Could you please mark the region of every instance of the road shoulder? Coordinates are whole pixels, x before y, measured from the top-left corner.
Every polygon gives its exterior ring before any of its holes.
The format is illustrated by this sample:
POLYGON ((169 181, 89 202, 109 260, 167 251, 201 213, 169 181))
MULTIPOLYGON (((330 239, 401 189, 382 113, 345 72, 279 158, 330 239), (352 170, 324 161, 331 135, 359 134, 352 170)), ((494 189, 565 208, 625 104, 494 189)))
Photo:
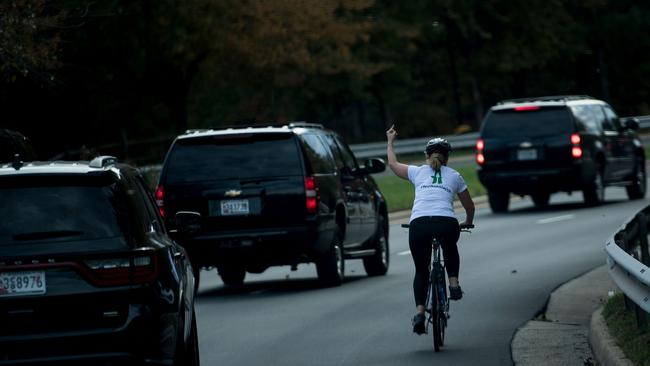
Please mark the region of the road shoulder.
POLYGON ((544 313, 536 319, 529 321, 517 330, 511 345, 513 361, 517 365, 627 365, 620 356, 616 356, 617 348, 613 341, 600 341, 608 333, 604 321, 593 320, 591 315, 596 316, 607 298, 609 291, 615 290, 616 286, 608 275, 606 264, 593 270, 570 281, 557 288, 551 295, 544 313), (615 355, 612 359, 616 362, 611 364, 603 355, 615 355))

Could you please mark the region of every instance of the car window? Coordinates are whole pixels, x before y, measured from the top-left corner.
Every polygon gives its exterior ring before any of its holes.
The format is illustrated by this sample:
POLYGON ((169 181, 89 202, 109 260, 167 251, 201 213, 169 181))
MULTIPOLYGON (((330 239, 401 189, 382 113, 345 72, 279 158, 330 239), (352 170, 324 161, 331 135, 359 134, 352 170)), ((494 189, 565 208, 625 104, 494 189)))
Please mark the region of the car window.
POLYGON ((334 136, 334 138, 341 154, 342 159, 346 167, 347 167, 355 171, 358 167, 356 160, 352 152, 349 148, 338 136, 334 136))
POLYGON ((607 131, 615 131, 615 129, 613 125, 611 120, 606 118, 606 116, 601 106, 593 105, 595 106, 591 106, 592 111, 595 119, 597 123, 601 126, 602 126, 602 130, 607 131))
POLYGON ((132 182, 133 187, 137 190, 137 199, 143 203, 141 203, 146 214, 145 218, 146 220, 145 224, 149 226, 149 227, 144 228, 148 231, 152 230, 163 233, 164 229, 161 224, 161 220, 152 197, 150 193, 146 187, 144 180, 141 176, 134 176, 132 182))
POLYGON ((482 131, 483 138, 506 138, 510 137, 517 138, 543 137, 552 136, 563 133, 569 133, 573 132, 573 127, 570 116, 566 108, 563 107, 559 108, 544 108, 532 111, 516 111, 512 109, 491 111, 486 118, 483 124, 482 131))
POLYGON ((608 122, 612 126, 612 130, 616 131, 620 131, 621 129, 621 125, 619 120, 617 116, 613 110, 608 106, 605 106, 602 108, 605 114, 605 117, 608 122))
POLYGON ((293 134, 283 133, 281 134, 250 134, 209 136, 204 138, 197 138, 177 140, 169 155, 165 180, 167 184, 227 179, 242 179, 262 177, 270 177, 302 175, 302 166, 299 148, 293 134))
POLYGON ((336 170, 332 157, 327 148, 317 136, 313 134, 305 134, 300 137, 305 143, 305 151, 312 168, 312 172, 316 174, 323 174, 332 173, 336 170))
POLYGON ((332 135, 326 134, 319 136, 322 140, 329 148, 333 156, 334 162, 336 167, 339 171, 346 166, 345 164, 338 146, 332 135))
POLYGON ((126 248, 128 242, 132 242, 131 231, 132 224, 126 197, 117 183, 103 184, 81 184, 65 181, 60 183, 52 178, 45 181, 0 181, 0 218, 0 246, 6 245, 66 242, 77 242, 82 245, 89 240, 115 238, 124 238, 124 241, 114 240, 116 246, 126 248))
POLYGON ((573 113, 580 130, 595 133, 600 133, 602 126, 598 123, 597 116, 594 115, 592 106, 586 105, 576 105, 571 107, 573 113))

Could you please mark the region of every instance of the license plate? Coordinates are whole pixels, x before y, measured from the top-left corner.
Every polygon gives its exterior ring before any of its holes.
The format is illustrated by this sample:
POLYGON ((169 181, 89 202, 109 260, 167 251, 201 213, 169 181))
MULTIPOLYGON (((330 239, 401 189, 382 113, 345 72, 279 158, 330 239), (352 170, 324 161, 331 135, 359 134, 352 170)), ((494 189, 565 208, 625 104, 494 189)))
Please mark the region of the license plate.
POLYGON ((533 149, 521 149, 517 151, 517 159, 520 160, 535 160, 538 158, 537 154, 537 150, 533 149))
POLYGON ((221 202, 221 215, 225 216, 232 215, 245 215, 249 214, 250 210, 249 205, 249 200, 225 200, 221 202))
POLYGON ((46 286, 45 273, 42 271, 34 271, 32 272, 10 272, 0 273, 0 297, 5 297, 25 295, 31 295, 46 294, 46 286))

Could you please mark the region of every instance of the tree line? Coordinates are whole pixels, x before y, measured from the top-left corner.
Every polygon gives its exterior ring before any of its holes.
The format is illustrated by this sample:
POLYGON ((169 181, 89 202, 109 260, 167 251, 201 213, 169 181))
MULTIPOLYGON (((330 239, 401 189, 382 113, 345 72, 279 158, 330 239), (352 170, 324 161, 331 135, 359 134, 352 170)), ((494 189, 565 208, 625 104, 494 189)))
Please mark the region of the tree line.
POLYGON ((370 0, 8 0, 0 2, 0 86, 1 126, 18 130, 29 136, 45 159, 66 150, 120 146, 119 154, 141 163, 161 159, 161 151, 153 154, 126 148, 135 141, 150 140, 167 147, 168 138, 190 128, 254 125, 290 121, 319 122, 338 131, 351 143, 383 139, 386 127, 395 122, 403 138, 477 130, 487 109, 500 99, 557 94, 588 94, 608 101, 622 115, 649 114, 650 69, 650 2, 628 0, 489 0, 414 0, 406 1, 370 0))

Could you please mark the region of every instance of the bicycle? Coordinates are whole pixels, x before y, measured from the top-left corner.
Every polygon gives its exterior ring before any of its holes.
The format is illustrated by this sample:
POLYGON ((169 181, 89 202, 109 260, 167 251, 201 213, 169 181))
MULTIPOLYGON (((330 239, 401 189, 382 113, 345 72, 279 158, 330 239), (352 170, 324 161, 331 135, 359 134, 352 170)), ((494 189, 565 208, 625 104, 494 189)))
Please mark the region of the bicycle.
MULTIPOLYGON (((444 261, 441 256, 441 246, 436 237, 432 238, 432 250, 431 263, 429 267, 430 272, 429 279, 428 292, 425 304, 425 311, 429 314, 425 325, 425 334, 428 334, 429 324, 432 324, 433 330, 433 344, 435 352, 439 352, 444 343, 445 328, 447 327, 447 322, 450 317, 449 312, 449 298, 447 293, 446 276, 444 261)), ((461 225, 461 232, 471 232, 470 229, 474 228, 474 225, 461 225)), ((402 228, 409 228, 410 224, 402 224, 402 228)))

